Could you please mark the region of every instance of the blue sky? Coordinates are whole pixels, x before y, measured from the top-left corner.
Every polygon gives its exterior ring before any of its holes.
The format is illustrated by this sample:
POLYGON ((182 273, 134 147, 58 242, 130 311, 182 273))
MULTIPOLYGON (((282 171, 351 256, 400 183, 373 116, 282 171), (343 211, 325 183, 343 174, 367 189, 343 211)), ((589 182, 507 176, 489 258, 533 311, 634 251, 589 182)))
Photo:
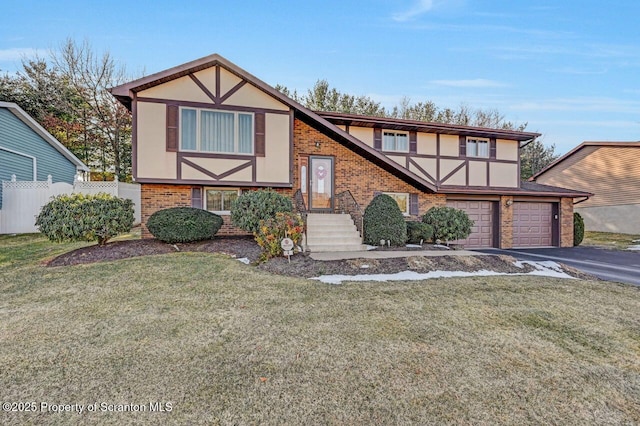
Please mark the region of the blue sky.
POLYGON ((11 73, 19 69, 21 58, 38 52, 42 57, 69 37, 79 41, 88 40, 98 52, 107 50, 135 76, 156 72, 216 52, 272 85, 279 83, 302 92, 322 77, 339 90, 358 95, 368 95, 392 108, 403 95, 414 101, 432 100, 442 107, 496 108, 512 121, 528 123, 527 130, 541 132, 544 144, 555 144, 557 153, 563 153, 585 140, 640 140, 640 33, 637 22, 640 11, 640 2, 629 0, 609 2, 587 0, 521 1, 428 0, 312 1, 82 1, 60 0, 53 1, 3 0, 0 34, 0 70, 11 73))

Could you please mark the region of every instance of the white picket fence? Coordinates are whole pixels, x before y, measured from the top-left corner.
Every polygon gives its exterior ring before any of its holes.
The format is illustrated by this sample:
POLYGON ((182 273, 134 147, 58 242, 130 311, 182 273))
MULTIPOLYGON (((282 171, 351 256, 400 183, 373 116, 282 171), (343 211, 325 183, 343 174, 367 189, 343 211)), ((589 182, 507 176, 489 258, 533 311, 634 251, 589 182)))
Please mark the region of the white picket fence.
POLYGON ((51 197, 63 194, 79 193, 90 194, 105 193, 132 200, 134 204, 135 223, 140 223, 141 219, 140 200, 140 185, 136 184, 123 183, 116 181, 97 181, 93 182, 77 181, 72 184, 60 182, 54 184, 50 175, 47 181, 15 181, 15 175, 12 181, 2 181, 2 208, 0 212, 0 234, 29 233, 39 232, 35 226, 35 219, 44 205, 50 201, 51 197))

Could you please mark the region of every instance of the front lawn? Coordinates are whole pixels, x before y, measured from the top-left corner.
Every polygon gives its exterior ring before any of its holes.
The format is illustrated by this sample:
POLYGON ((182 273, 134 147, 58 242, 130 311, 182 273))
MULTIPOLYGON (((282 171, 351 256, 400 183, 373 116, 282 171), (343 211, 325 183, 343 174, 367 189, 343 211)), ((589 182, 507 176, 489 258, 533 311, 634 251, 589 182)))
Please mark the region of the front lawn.
POLYGON ((632 246, 640 245, 640 235, 625 234, 605 232, 589 231, 585 231, 584 239, 581 245, 588 246, 596 246, 610 249, 625 250, 632 246))
POLYGON ((224 256, 206 253, 175 253, 84 265, 48 268, 41 265, 44 258, 81 245, 56 246, 36 236, 0 237, 0 402, 26 402, 85 405, 98 403, 98 412, 68 413, 0 413, 0 423, 219 424, 403 424, 451 423, 460 424, 591 424, 640 422, 640 291, 635 287, 599 282, 521 276, 433 280, 421 282, 353 283, 337 286, 267 273, 224 256), (151 403, 170 403, 171 412, 149 412, 151 403), (100 411, 103 407, 139 409, 135 412, 100 411))

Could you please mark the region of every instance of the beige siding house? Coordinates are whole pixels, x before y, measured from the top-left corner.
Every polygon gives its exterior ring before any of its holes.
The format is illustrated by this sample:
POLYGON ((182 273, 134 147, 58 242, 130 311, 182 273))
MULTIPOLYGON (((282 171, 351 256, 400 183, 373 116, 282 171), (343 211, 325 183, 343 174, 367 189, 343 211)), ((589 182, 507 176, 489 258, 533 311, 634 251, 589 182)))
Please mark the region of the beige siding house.
POLYGON ((575 205, 575 210, 583 216, 587 230, 596 231, 640 234, 640 142, 585 142, 580 145, 531 178, 535 182, 548 185, 567 187, 593 193, 593 196, 575 205))
MULTIPOLYGON (((447 205, 466 210, 475 223, 472 235, 462 243, 468 247, 496 247, 571 246, 573 235, 573 198, 588 195, 583 192, 532 183, 522 183, 519 179, 519 148, 539 136, 535 133, 343 114, 310 110, 219 55, 211 55, 113 88, 111 93, 133 113, 133 173, 135 181, 141 184, 143 236, 150 237, 144 223, 157 210, 177 206, 192 206, 221 214, 225 222, 220 234, 235 234, 242 232, 230 224, 229 207, 240 192, 263 188, 272 188, 293 198, 299 211, 320 217, 308 222, 308 236, 315 233, 311 250, 336 249, 334 235, 338 226, 321 229, 319 224, 330 222, 330 215, 341 216, 348 212, 354 219, 351 226, 358 226, 359 214, 378 193, 387 193, 395 199, 408 220, 418 220, 430 207, 447 205), (332 246, 322 246, 324 240, 332 240, 332 246)), ((356 246, 361 243, 360 235, 355 234, 356 246)), ((344 249, 352 249, 354 244, 345 244, 344 249)))

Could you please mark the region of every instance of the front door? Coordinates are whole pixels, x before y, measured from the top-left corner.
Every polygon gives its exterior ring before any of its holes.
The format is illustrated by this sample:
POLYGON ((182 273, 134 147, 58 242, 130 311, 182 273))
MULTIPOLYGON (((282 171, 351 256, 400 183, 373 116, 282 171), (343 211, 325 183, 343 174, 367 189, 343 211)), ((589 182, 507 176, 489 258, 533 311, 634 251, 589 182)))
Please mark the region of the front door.
POLYGON ((333 207, 334 187, 334 161, 333 157, 319 156, 310 156, 310 165, 308 174, 310 191, 309 198, 309 210, 316 211, 331 211, 333 207))

